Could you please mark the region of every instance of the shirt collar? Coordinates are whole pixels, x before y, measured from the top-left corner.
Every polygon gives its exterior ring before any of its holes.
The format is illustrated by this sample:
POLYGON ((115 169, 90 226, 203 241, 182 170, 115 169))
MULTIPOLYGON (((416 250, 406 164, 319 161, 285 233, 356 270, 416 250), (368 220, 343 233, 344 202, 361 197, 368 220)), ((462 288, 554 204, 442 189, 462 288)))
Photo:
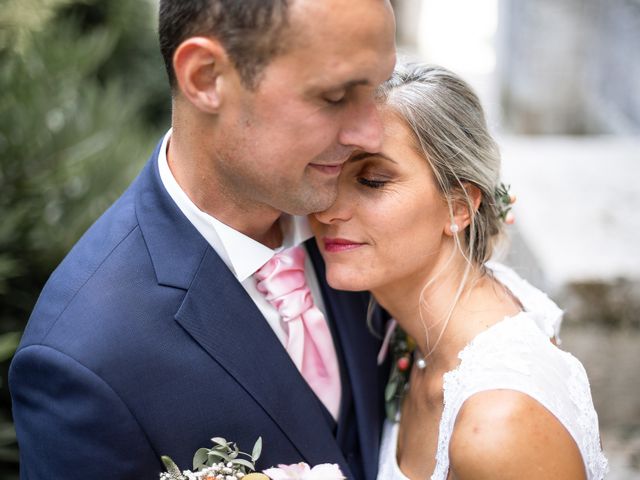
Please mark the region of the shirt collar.
POLYGON ((306 216, 295 216, 284 214, 279 218, 283 235, 283 245, 273 250, 227 225, 199 209, 191 200, 178 184, 169 167, 166 154, 168 145, 172 130, 170 129, 165 136, 158 157, 158 164, 161 180, 165 188, 178 207, 216 252, 227 266, 240 282, 251 276, 277 253, 285 249, 301 244, 312 236, 309 224, 306 216))

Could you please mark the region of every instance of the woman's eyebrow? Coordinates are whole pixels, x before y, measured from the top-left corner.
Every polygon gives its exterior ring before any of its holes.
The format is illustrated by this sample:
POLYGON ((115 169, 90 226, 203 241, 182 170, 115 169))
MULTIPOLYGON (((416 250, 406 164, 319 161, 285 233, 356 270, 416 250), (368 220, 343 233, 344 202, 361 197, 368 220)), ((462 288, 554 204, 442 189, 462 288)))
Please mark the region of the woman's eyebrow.
POLYGON ((351 157, 348 162, 355 162, 363 160, 372 157, 381 158, 385 160, 389 161, 397 165, 397 162, 391 158, 381 153, 359 152, 351 157))

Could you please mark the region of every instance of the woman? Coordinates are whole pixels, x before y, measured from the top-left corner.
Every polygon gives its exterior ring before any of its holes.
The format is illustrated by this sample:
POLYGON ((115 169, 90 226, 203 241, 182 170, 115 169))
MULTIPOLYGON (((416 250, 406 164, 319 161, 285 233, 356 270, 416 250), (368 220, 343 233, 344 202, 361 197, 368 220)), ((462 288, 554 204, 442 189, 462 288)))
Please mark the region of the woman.
POLYGON ((440 67, 413 65, 398 68, 391 79, 380 90, 380 107, 384 125, 383 145, 380 154, 355 153, 341 173, 338 198, 330 209, 312 216, 311 223, 327 267, 327 280, 334 289, 368 290, 416 343, 415 362, 411 368, 398 422, 386 422, 380 460, 380 479, 603 479, 608 464, 601 451, 597 421, 585 372, 579 361, 553 344, 562 312, 544 295, 504 266, 488 261, 503 228, 504 215, 508 206, 499 182, 499 151, 488 133, 481 106, 475 94, 460 78, 440 67))

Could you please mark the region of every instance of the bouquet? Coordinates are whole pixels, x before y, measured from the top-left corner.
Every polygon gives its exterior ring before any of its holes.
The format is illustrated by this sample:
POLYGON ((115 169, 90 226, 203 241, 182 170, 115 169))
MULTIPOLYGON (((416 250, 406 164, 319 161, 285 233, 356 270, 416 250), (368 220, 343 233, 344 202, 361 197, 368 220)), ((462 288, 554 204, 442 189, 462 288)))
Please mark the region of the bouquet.
POLYGON ((167 471, 160 474, 160 480, 235 480, 239 479, 250 480, 346 480, 344 476, 336 464, 321 464, 312 468, 305 463, 301 463, 290 465, 281 465, 264 470, 261 474, 255 470, 255 462, 259 459, 262 449, 262 441, 261 436, 255 443, 251 454, 242 452, 234 442, 230 442, 220 437, 215 437, 211 439, 214 445, 212 449, 202 448, 197 450, 193 459, 193 470, 187 470, 181 471, 171 458, 163 455, 162 460, 167 471))

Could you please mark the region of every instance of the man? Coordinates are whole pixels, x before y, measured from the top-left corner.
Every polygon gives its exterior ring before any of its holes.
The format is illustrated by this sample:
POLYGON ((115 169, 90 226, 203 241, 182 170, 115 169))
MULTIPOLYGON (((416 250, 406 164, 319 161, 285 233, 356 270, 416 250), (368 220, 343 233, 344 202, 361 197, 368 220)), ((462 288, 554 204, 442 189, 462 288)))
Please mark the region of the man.
POLYGON ((395 63, 393 14, 387 0, 243 0, 160 1, 160 41, 173 92, 173 126, 133 185, 90 229, 53 274, 42 293, 11 366, 10 378, 23 479, 153 479, 161 470, 160 455, 169 455, 183 467, 189 467, 193 453, 213 436, 224 436, 249 450, 259 435, 265 443, 260 467, 301 461, 338 463, 349 478, 375 479, 382 408, 375 359, 378 344, 366 331, 364 296, 331 291, 325 284, 315 245, 306 243, 311 258, 304 272, 331 343, 338 374, 331 405, 296 363, 288 345, 293 335, 273 305, 257 289, 254 274, 277 253, 308 238, 299 216, 326 208, 334 201, 340 168, 354 150, 376 151, 381 145, 381 126, 372 98, 375 87, 389 76, 395 63))

